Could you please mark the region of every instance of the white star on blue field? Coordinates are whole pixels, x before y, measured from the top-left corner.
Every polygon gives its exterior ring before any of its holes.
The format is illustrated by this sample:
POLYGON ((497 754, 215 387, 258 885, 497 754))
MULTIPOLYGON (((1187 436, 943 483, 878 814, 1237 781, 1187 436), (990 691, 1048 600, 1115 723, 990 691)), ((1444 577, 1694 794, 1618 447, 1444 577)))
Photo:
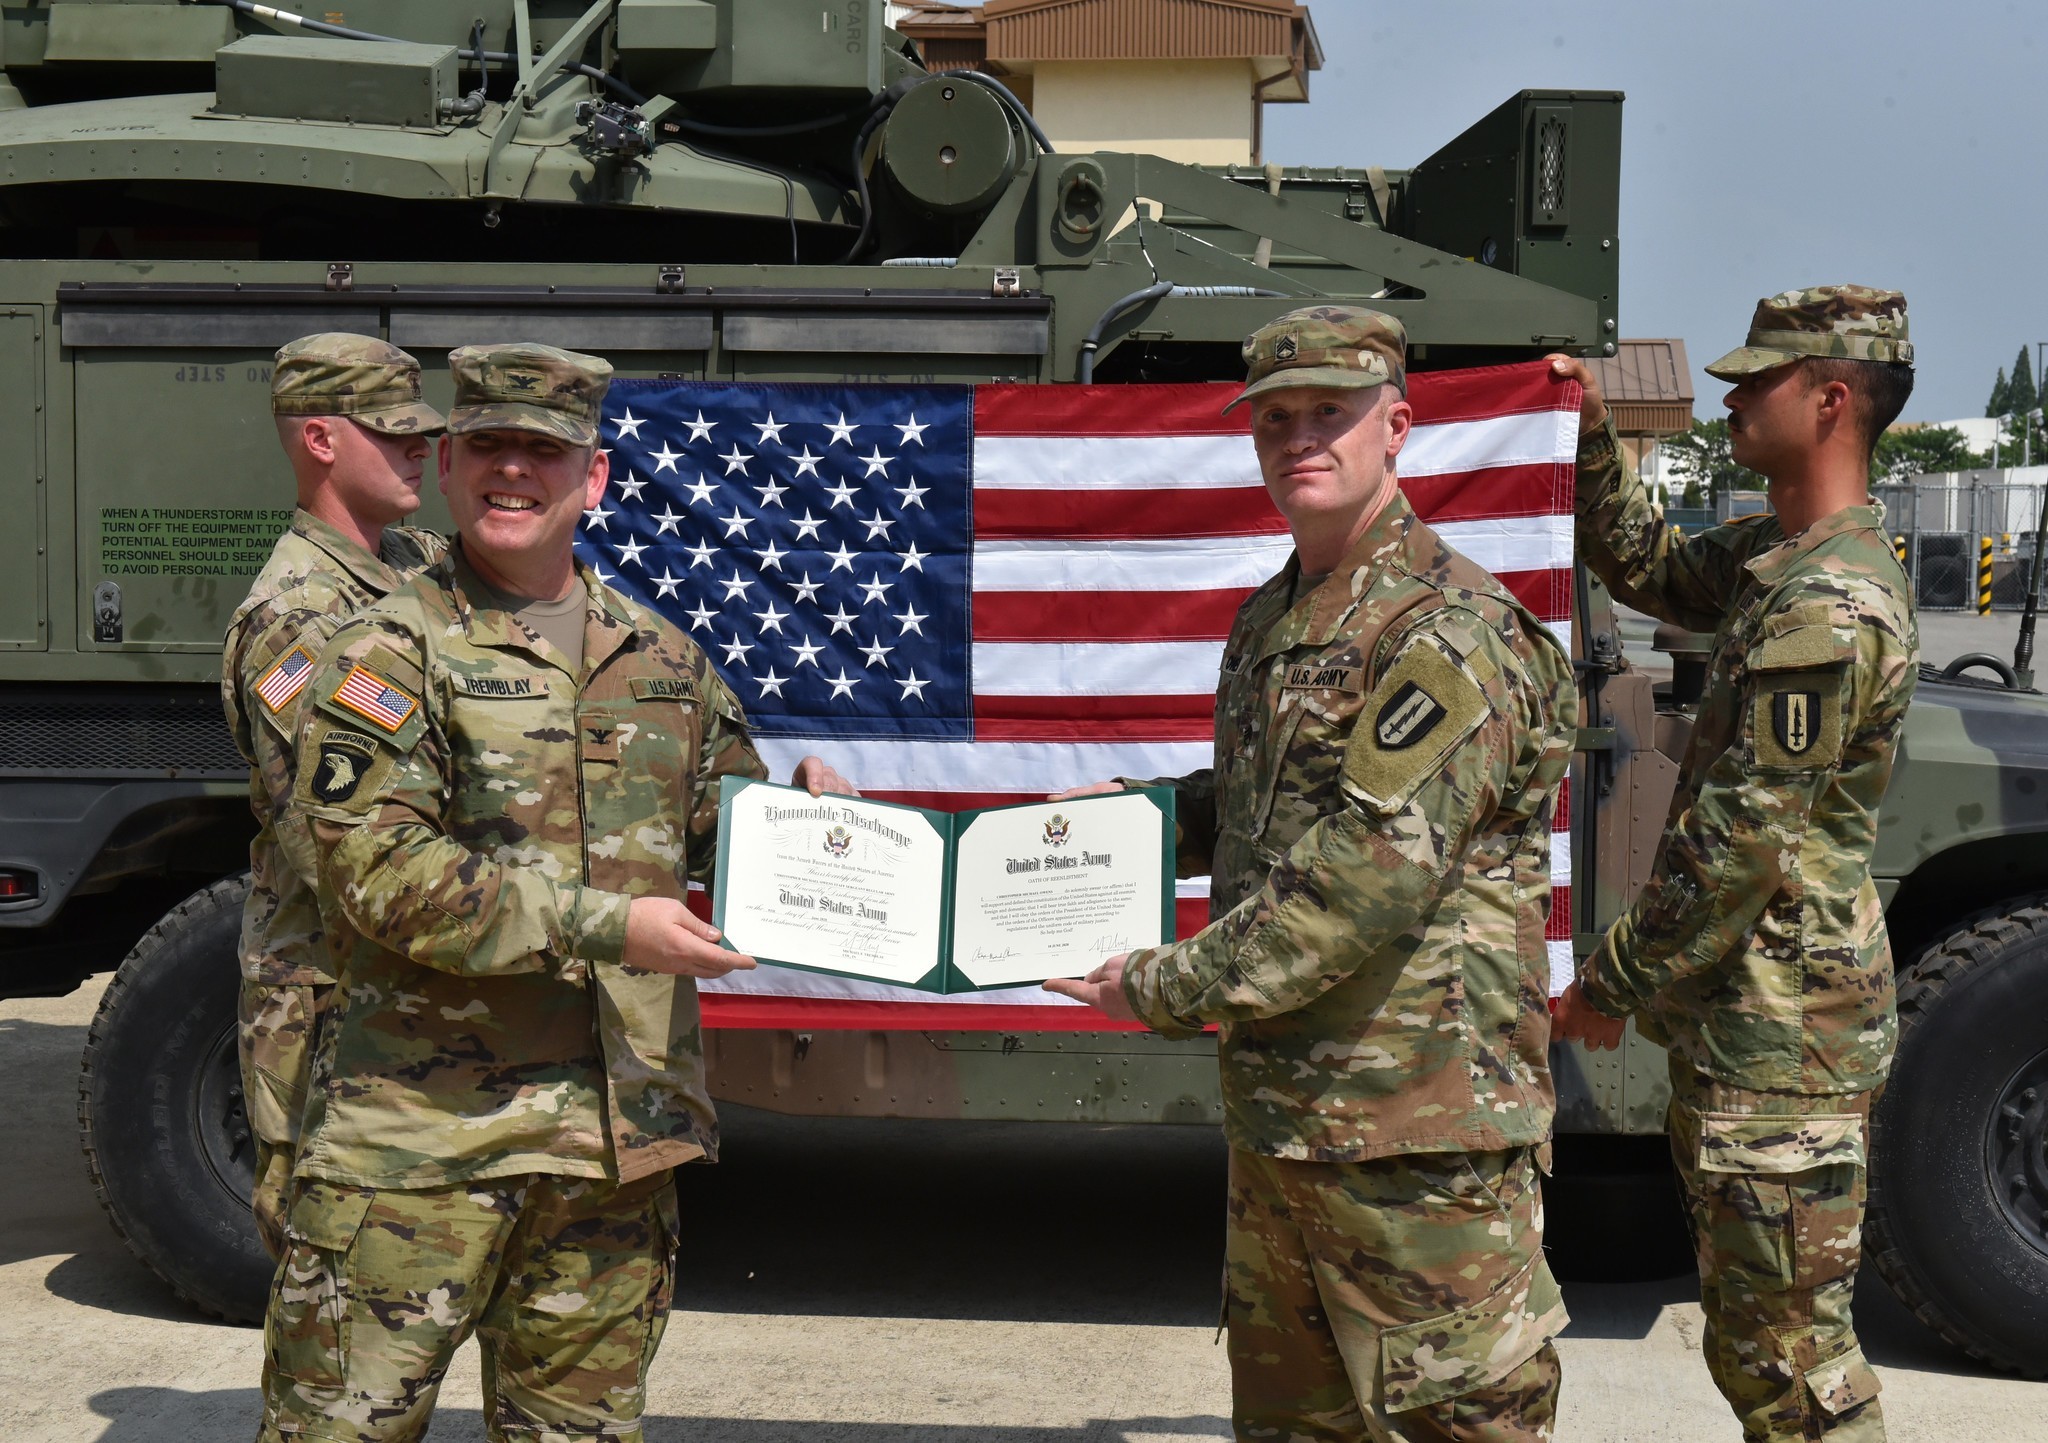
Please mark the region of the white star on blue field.
POLYGON ((601 442, 610 453, 611 479, 600 505, 584 513, 576 550, 604 581, 666 615, 707 652, 761 734, 968 739, 972 733, 969 681, 970 468, 972 387, 766 385, 620 380, 608 392, 601 442))

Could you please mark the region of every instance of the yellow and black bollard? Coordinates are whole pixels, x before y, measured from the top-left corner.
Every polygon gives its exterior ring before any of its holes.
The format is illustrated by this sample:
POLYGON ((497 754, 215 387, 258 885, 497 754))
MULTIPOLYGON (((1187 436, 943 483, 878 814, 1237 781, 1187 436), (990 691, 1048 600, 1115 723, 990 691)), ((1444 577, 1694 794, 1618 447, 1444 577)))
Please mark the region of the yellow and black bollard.
POLYGON ((1977 611, 1978 615, 1989 615, 1992 609, 1993 537, 1984 534, 1980 539, 1980 551, 1978 572, 1977 611))
POLYGON ((1907 560, 1907 536, 1901 533, 1895 535, 1895 553, 1898 561, 1902 568, 1906 566, 1907 560))

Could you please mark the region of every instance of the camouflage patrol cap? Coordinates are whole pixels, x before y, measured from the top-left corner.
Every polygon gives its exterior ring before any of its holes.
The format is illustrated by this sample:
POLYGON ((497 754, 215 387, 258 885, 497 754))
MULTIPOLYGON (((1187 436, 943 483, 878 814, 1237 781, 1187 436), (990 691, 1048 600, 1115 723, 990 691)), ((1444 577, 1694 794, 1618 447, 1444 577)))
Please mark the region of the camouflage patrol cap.
POLYGON ((296 339, 275 352, 270 403, 277 416, 346 416, 361 425, 385 434, 435 433, 447 424, 438 411, 422 402, 420 363, 410 354, 383 340, 351 333, 320 333, 296 339))
POLYGON ((447 430, 453 435, 492 430, 523 430, 548 435, 579 446, 595 445, 602 402, 610 383, 613 368, 602 358, 533 343, 509 343, 459 347, 448 357, 456 391, 447 430))
POLYGON ((1225 408, 1226 412, 1249 398, 1273 390, 1302 387, 1366 388, 1390 382, 1405 395, 1405 330, 1399 319, 1360 307, 1325 305, 1297 309, 1279 317, 1248 336, 1241 349, 1249 371, 1247 387, 1225 408))
POLYGON ((1704 368, 1721 380, 1734 381, 1811 356, 1909 364, 1913 362, 1913 348, 1909 339, 1905 297, 1899 292, 1854 285, 1835 285, 1792 290, 1759 300, 1745 344, 1704 368))

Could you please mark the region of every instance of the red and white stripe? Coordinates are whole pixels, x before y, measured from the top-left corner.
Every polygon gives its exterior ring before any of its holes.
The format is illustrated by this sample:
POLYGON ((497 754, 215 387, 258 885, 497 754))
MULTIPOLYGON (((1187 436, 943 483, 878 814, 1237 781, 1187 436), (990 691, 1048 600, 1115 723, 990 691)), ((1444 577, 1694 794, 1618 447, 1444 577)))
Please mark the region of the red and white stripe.
MULTIPOLYGON (((1182 775, 1211 763, 1213 701, 1224 644, 1240 602, 1287 561, 1292 543, 1261 482, 1245 407, 1223 416, 1230 386, 980 386, 974 403, 972 617, 975 742, 834 741, 830 759, 869 795, 947 811, 1036 799, 1053 790, 1106 777, 1182 775)), ((1539 363, 1412 376, 1417 425, 1398 462, 1404 491, 1421 516, 1452 546, 1491 571, 1569 646, 1572 585, 1572 499, 1578 396, 1539 363)), ((766 967, 703 985, 707 1024, 725 1026, 1084 1030, 1108 1027, 1099 1014, 1028 987, 939 998, 881 984, 766 967)), ((1562 805, 1553 838, 1552 989, 1569 981, 1569 833, 1562 805)), ((1181 935, 1206 921, 1208 881, 1179 883, 1181 935)), ((773 775, 785 776, 812 743, 762 738, 759 748, 773 775)))

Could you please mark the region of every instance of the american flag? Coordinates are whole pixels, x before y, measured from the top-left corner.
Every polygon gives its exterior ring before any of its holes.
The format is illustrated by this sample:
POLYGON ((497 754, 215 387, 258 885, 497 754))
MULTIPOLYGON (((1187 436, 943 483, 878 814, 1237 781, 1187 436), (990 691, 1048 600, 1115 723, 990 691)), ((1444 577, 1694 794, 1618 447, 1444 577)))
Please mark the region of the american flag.
MULTIPOLYGON (((778 779, 815 749, 872 796, 950 811, 1033 799, 1081 781, 1183 774, 1210 765, 1213 699, 1224 642, 1243 597, 1284 565, 1292 544, 1261 483, 1244 408, 1220 414, 1235 388, 1222 385, 779 385, 619 380, 608 395, 604 429, 614 480, 579 528, 578 552, 609 583, 663 612, 702 644, 748 710, 762 756, 778 779)), ((1491 570, 1568 644, 1571 592, 1571 502, 1578 394, 1533 364, 1412 376, 1418 424, 1398 464, 1407 497, 1451 545, 1491 570)), ((711 1026, 1101 1029, 1100 1016, 1029 987, 938 997, 857 980, 769 967, 700 985, 711 1026)), ((1569 835, 1561 805, 1553 847, 1552 985, 1569 981, 1569 835)), ((1208 881, 1179 883, 1181 934, 1206 921, 1208 881)))
POLYGON ((255 690, 272 712, 279 712, 296 696, 309 679, 314 660, 313 654, 304 646, 295 646, 258 680, 255 690))
POLYGON ((419 705, 416 699, 392 686, 375 673, 359 666, 352 669, 334 695, 336 701, 387 731, 396 733, 419 705))

